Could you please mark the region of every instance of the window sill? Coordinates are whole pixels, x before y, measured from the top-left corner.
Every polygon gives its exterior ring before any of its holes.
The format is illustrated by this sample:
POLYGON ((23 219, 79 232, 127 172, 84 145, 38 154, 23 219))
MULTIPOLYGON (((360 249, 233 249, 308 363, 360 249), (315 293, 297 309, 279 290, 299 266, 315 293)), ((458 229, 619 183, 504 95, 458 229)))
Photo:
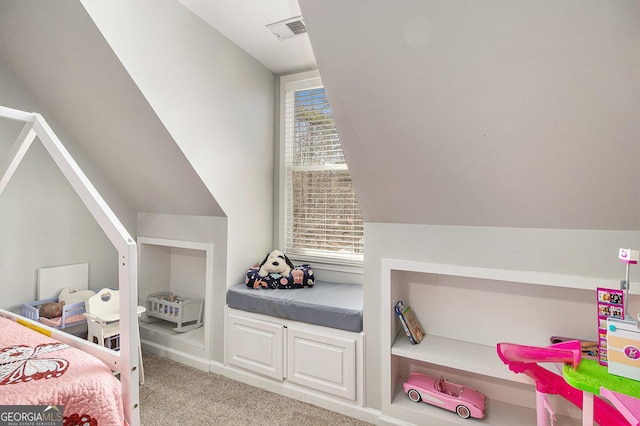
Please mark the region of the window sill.
POLYGON ((310 264, 313 269, 332 271, 336 272, 363 275, 363 262, 359 261, 348 261, 337 259, 329 259, 324 257, 308 255, 291 255, 293 256, 288 256, 294 265, 305 264, 310 264))

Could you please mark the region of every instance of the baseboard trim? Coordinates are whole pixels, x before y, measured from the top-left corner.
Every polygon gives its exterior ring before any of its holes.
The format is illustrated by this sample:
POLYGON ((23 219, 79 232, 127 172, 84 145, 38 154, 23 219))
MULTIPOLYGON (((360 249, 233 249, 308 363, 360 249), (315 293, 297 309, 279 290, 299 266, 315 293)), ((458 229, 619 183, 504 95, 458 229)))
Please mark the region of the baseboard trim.
POLYGON ((316 392, 297 385, 264 377, 216 362, 211 362, 209 371, 237 381, 304 402, 335 412, 367 422, 378 425, 381 412, 370 408, 363 407, 354 402, 340 400, 336 398, 316 392))
POLYGON ((210 371, 210 361, 206 359, 202 358, 156 344, 145 340, 141 340, 142 351, 147 351, 154 354, 180 363, 204 371, 210 371))

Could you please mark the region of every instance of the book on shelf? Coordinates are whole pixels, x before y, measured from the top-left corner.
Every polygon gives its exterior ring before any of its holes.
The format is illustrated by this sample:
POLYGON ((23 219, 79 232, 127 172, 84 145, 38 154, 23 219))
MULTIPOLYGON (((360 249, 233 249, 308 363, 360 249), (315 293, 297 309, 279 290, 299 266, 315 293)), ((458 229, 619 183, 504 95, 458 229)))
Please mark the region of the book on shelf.
POLYGON ((423 340, 425 333, 410 305, 405 305, 403 301, 401 300, 396 303, 395 308, 396 313, 402 325, 404 330, 412 344, 418 344, 423 340))
POLYGON ((416 344, 416 343, 413 338, 410 331, 402 313, 402 309, 404 308, 403 302, 399 301, 395 306, 395 311, 400 321, 407 336, 412 344, 416 344))

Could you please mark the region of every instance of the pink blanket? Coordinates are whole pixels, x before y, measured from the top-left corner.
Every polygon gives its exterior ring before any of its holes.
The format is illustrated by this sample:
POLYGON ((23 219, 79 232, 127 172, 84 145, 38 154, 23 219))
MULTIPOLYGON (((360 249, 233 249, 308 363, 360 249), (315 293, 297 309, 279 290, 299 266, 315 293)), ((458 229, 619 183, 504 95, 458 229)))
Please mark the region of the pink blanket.
POLYGON ((9 319, 0 318, 0 405, 63 405, 65 425, 83 424, 104 426, 108 425, 121 426, 125 424, 119 381, 113 375, 110 369, 100 360, 78 349, 73 348, 27 328, 9 319))
MULTIPOLYGON (((62 325, 62 316, 56 317, 50 319, 43 317, 39 317, 40 322, 47 325, 51 327, 58 327, 62 325)), ((82 314, 73 315, 66 317, 65 322, 65 326, 69 326, 77 323, 86 321, 86 317, 82 314)))

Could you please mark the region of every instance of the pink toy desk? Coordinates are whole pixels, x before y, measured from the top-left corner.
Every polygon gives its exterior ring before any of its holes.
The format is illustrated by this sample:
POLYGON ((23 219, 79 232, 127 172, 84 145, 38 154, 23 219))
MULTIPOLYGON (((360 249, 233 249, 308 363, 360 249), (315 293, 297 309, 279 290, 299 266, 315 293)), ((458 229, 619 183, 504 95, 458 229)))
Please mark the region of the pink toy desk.
POLYGON ((640 426, 640 388, 640 382, 626 378, 609 374, 606 366, 601 366, 595 361, 587 359, 582 359, 576 370, 568 364, 563 367, 563 375, 566 382, 572 386, 583 391, 583 425, 593 426, 593 395, 599 395, 608 399, 632 426, 640 426))
MULTIPOLYGON (((620 377, 609 375, 606 367, 601 367, 597 361, 587 359, 581 360, 581 347, 579 341, 575 340, 560 343, 545 347, 539 347, 527 346, 509 343, 497 343, 498 356, 514 373, 522 373, 534 379, 536 383, 536 396, 537 426, 546 426, 547 422, 545 409, 553 415, 546 403, 546 394, 556 394, 564 398, 583 410, 583 425, 593 426, 594 417, 600 426, 619 426, 627 424, 624 411, 629 412, 630 410, 615 407, 602 400, 593 398, 593 394, 600 394, 600 389, 604 384, 601 376, 608 378, 611 382, 629 380, 620 377), (565 363, 562 377, 539 365, 541 363, 565 363)), ((607 382, 605 387, 616 392, 628 387, 607 382)), ((631 389, 638 389, 640 397, 640 386, 631 385, 631 389)), ((634 401, 636 395, 630 395, 634 401)))

